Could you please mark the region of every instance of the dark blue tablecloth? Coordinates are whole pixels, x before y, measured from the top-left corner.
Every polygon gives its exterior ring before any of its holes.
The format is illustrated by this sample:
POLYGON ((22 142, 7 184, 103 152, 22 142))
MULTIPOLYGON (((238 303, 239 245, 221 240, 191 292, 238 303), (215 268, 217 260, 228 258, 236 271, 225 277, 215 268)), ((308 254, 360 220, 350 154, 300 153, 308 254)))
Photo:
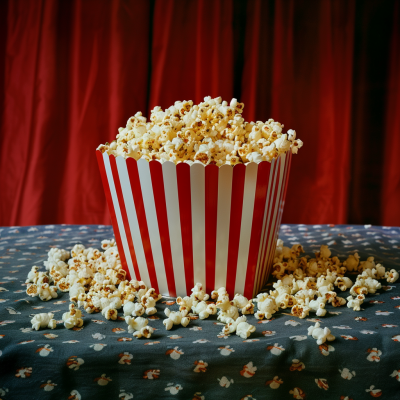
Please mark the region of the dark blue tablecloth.
MULTIPOLYGON (((326 346, 319 346, 307 333, 307 328, 315 323, 315 314, 302 320, 289 315, 289 309, 275 314, 271 320, 258 321, 250 315, 248 321, 256 326, 256 330, 247 341, 235 335, 228 337, 220 335, 222 327, 214 316, 202 321, 192 321, 187 328, 177 327, 167 332, 162 323, 166 303, 174 300, 163 298, 158 304, 158 312, 149 323, 155 330, 151 339, 137 339, 128 333, 124 320, 108 321, 100 314, 84 314, 84 327, 79 331, 67 330, 60 322, 55 330, 32 331, 29 315, 42 312, 53 312, 57 321, 68 308, 69 293, 60 293, 58 298, 48 302, 26 296, 25 278, 33 265, 42 265, 50 248, 56 246, 68 249, 77 243, 100 248, 100 241, 114 236, 110 226, 59 226, 43 226, 0 228, 0 399, 176 399, 318 399, 324 397, 331 399, 369 399, 380 396, 384 399, 400 399, 400 281, 390 285, 382 280, 382 289, 374 295, 368 295, 359 313, 346 307, 334 308, 329 304, 327 316, 320 319, 322 327, 328 326, 337 339, 326 346)), ((280 238, 287 244, 301 242, 310 257, 323 244, 328 244, 333 254, 344 260, 348 255, 357 251, 363 260, 372 255, 387 268, 400 269, 400 228, 366 226, 286 225, 281 227, 280 238)))

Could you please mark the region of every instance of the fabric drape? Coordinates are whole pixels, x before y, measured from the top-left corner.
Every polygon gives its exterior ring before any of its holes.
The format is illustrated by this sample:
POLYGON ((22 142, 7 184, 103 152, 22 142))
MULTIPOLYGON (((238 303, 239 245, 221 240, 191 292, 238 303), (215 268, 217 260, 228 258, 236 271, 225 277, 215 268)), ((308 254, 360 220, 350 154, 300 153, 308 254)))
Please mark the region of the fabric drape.
POLYGON ((228 1, 183 0, 117 0, 113 1, 9 0, 0 3, 0 170, 2 182, 0 190, 0 225, 27 225, 56 223, 110 224, 109 218, 95 156, 95 147, 116 137, 118 127, 125 126, 127 119, 139 110, 147 117, 154 106, 168 107, 178 100, 200 101, 206 96, 221 96, 228 101, 234 96, 245 103, 244 119, 256 121, 272 118, 297 131, 305 145, 293 159, 283 222, 311 224, 330 223, 350 223, 400 225, 400 162, 396 152, 400 147, 400 58, 399 1, 267 0, 228 1))

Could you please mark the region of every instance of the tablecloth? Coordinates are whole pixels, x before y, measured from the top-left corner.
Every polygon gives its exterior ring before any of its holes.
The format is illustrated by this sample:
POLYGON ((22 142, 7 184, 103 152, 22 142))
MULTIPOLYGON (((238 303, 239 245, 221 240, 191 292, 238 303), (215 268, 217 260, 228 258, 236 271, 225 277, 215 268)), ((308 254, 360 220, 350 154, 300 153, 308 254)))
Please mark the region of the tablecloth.
MULTIPOLYGON (((329 305, 326 317, 316 318, 315 313, 304 320, 291 316, 289 310, 283 310, 273 315, 272 319, 259 321, 250 315, 248 321, 256 326, 256 330, 246 341, 235 335, 225 336, 221 334, 222 326, 213 315, 207 320, 192 320, 187 328, 177 327, 167 332, 162 323, 166 305, 175 311, 178 307, 172 298, 163 298, 157 305, 158 311, 148 322, 156 330, 150 339, 137 339, 128 333, 125 320, 108 321, 100 314, 84 314, 84 326, 79 330, 66 330, 61 322, 62 313, 68 310, 69 295, 59 292, 59 297, 46 303, 26 295, 25 278, 33 265, 42 265, 50 248, 55 246, 69 249, 76 243, 99 248, 101 240, 113 237, 112 226, 88 226, 52 225, 42 226, 0 228, 0 399, 148 399, 315 399, 323 397, 331 399, 368 399, 379 396, 385 399, 400 399, 400 282, 389 284, 384 281, 376 294, 367 296, 359 313, 344 306, 335 308, 329 305), (58 322, 56 329, 32 330, 29 316, 41 312, 53 312, 58 322), (322 326, 330 328, 336 339, 321 346, 306 331, 318 319, 322 326)), ((400 269, 400 227, 313 225, 283 225, 278 236, 288 245, 300 242, 309 256, 319 249, 320 244, 328 244, 332 252, 342 260, 357 251, 363 260, 370 255, 387 268, 400 269)))

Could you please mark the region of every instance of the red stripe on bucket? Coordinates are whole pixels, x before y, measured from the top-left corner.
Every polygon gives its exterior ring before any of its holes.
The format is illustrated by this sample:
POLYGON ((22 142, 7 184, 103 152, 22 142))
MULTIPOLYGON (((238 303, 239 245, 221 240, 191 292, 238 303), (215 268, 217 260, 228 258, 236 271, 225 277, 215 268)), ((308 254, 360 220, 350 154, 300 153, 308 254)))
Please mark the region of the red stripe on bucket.
POLYGON ((137 165, 137 161, 132 158, 128 158, 126 161, 128 173, 130 181, 132 193, 135 205, 138 223, 143 245, 144 252, 150 280, 150 286, 159 292, 157 279, 154 262, 149 234, 142 193, 137 165))
POLYGON ((162 249, 166 275, 169 294, 171 296, 176 297, 176 291, 172 258, 171 249, 169 230, 165 198, 164 185, 162 166, 158 161, 151 161, 149 164, 152 182, 153 191, 158 224, 162 249))
MULTIPOLYGON (((185 273, 186 289, 187 295, 191 295, 191 290, 194 286, 193 259, 192 225, 191 208, 191 196, 190 173, 190 166, 184 163, 180 163, 176 167, 177 183, 179 203, 179 207, 181 228, 181 235, 185 273)), ((174 240, 178 240, 181 238, 174 238, 174 240)))
POLYGON ((104 163, 103 155, 100 150, 96 150, 96 155, 97 159, 103 186, 110 214, 114 232, 115 237, 123 269, 127 272, 127 278, 131 279, 130 274, 127 263, 118 226, 116 215, 113 203, 110 189, 106 171, 104 163))
POLYGON ((253 297, 254 295, 256 284, 255 279, 261 237, 266 198, 267 194, 269 176, 271 164, 265 161, 260 163, 258 167, 254 208, 252 223, 249 251, 244 293, 243 295, 248 298, 253 297))
POLYGON ((236 277, 238 256, 240 236, 244 189, 246 166, 243 164, 238 164, 233 167, 231 205, 229 235, 228 260, 227 261, 228 270, 227 274, 226 287, 228 293, 234 293, 236 277))
POLYGON ((116 159, 113 155, 109 157, 111 169, 113 175, 114 183, 118 199, 119 206, 123 222, 125 232, 128 243, 129 250, 135 273, 136 277, 140 280, 140 275, 139 271, 136 257, 130 228, 126 210, 125 204, 120 182, 118 169, 116 163, 116 159))
POLYGON ((207 293, 209 293, 215 289, 216 247, 217 222, 218 200, 218 186, 219 168, 214 165, 209 165, 205 167, 205 241, 206 249, 205 247, 206 265, 206 280, 205 284, 207 293))

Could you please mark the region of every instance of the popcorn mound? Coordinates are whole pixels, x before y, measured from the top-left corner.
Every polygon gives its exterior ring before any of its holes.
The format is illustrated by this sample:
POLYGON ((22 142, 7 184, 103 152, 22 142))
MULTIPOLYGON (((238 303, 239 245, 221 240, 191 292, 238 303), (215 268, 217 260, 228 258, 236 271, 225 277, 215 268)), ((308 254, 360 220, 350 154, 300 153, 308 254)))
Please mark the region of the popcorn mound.
MULTIPOLYGON (((314 311, 319 318, 325 316, 327 303, 335 307, 346 305, 358 312, 367 294, 376 292, 381 286, 380 279, 386 278, 387 282, 394 283, 399 277, 399 273, 393 269, 388 271, 380 264, 376 264, 373 257, 368 257, 366 261, 361 262, 357 253, 348 257, 343 263, 336 257, 331 257, 331 252, 327 245, 321 245, 320 251, 315 253, 315 258, 299 257, 304 251, 301 244, 294 244, 291 248, 285 247, 283 241, 278 239, 272 275, 277 279, 269 293, 259 293, 255 299, 249 299, 237 293, 232 300, 224 287, 217 289, 209 295, 204 291, 201 282, 195 285, 190 296, 179 297, 175 300, 180 309, 175 312, 166 307, 163 323, 168 331, 175 325, 188 326, 192 319, 204 319, 217 313, 217 319, 224 324, 220 338, 234 333, 246 340, 256 328, 248 322, 246 315, 254 314, 255 319, 271 319, 273 314, 280 310, 290 308, 292 316, 304 318, 314 311), (350 289, 350 295, 345 299, 337 295, 335 287, 342 292, 350 289), (359 273, 354 283, 350 278, 343 275, 347 272, 359 273), (258 303, 256 313, 254 303, 258 303)), ((122 268, 117 246, 114 239, 102 241, 102 251, 76 243, 71 252, 53 247, 48 254, 48 260, 44 262, 47 272, 39 271, 39 267, 33 266, 27 277, 27 295, 46 301, 58 297, 57 290, 69 293, 70 300, 69 311, 63 314, 62 320, 66 329, 80 330, 84 323, 81 316, 80 306, 88 313, 100 312, 107 320, 117 320, 118 310, 122 308, 129 333, 138 338, 144 337, 150 338, 153 331, 144 315, 151 316, 157 312, 156 303, 162 296, 156 292, 154 288, 148 288, 143 281, 125 279, 126 273, 122 268)), ((33 329, 48 328, 53 329, 57 326, 52 313, 41 313, 34 316, 31 321, 33 329)), ((309 328, 309 334, 322 343, 334 339, 328 328, 321 329, 318 325, 309 328)))
POLYGON ((195 106, 192 101, 177 101, 174 105, 163 111, 158 105, 151 112, 150 122, 138 112, 128 120, 125 128, 120 128, 115 140, 110 144, 102 144, 98 148, 102 153, 106 152, 110 155, 119 156, 126 158, 131 157, 135 159, 157 160, 161 162, 171 161, 177 164, 183 162, 190 164, 197 162, 207 165, 213 164, 218 166, 252 162, 271 161, 280 155, 291 150, 294 155, 303 144, 301 140, 296 138, 296 132, 290 129, 286 134, 282 133, 283 125, 271 119, 265 122, 246 122, 241 115, 244 105, 233 98, 229 105, 219 97, 214 99, 205 96, 204 101, 195 106))

